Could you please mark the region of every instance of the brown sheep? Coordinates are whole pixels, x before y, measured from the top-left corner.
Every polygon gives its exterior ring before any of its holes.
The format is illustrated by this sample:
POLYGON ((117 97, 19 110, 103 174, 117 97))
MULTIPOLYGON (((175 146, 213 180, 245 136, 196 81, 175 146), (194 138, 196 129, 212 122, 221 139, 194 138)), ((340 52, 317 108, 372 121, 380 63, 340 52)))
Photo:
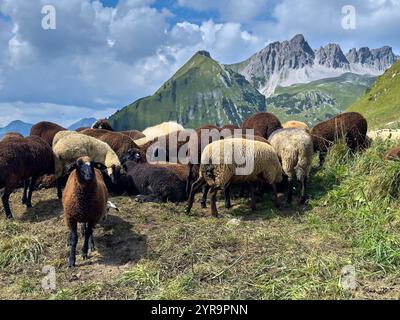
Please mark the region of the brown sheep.
POLYGON ((51 122, 44 121, 38 123, 31 127, 30 136, 36 136, 40 137, 44 140, 51 146, 52 146, 54 136, 58 133, 58 132, 68 130, 56 124, 51 122))
POLYGON ((99 119, 101 120, 97 120, 92 126, 91 129, 102 129, 110 131, 114 131, 110 123, 107 119, 99 119))
POLYGON ((78 240, 77 223, 84 223, 84 244, 82 250, 82 255, 83 259, 87 259, 88 255, 89 245, 93 245, 93 229, 97 223, 105 217, 107 208, 108 193, 100 170, 104 170, 105 166, 100 163, 95 163, 88 157, 81 157, 76 162, 69 166, 67 172, 70 173, 63 195, 62 200, 65 222, 69 229, 70 233, 69 242, 70 244, 69 267, 74 267, 76 263, 76 248, 78 240))
POLYGON ((21 182, 25 182, 25 186, 23 200, 27 207, 31 207, 31 199, 36 180, 40 175, 54 173, 54 156, 51 148, 46 141, 33 135, 32 137, 22 138, 0 142, 0 188, 4 188, 2 199, 5 212, 7 218, 12 218, 12 213, 9 204, 9 196, 21 182), (27 195, 28 181, 31 177, 28 194, 27 195))
POLYGON ((311 132, 315 152, 319 152, 320 164, 321 166, 325 159, 328 148, 333 145, 335 141, 344 139, 349 148, 353 151, 357 150, 359 148, 365 148, 367 145, 367 141, 366 137, 368 126, 367 120, 360 114, 355 112, 350 112, 341 114, 331 119, 321 122, 314 127, 311 132))
POLYGON ((271 113, 261 112, 255 114, 251 117, 247 119, 243 122, 242 129, 254 129, 254 135, 262 137, 268 139, 271 134, 275 131, 282 128, 280 120, 274 115, 271 113))
POLYGON ((1 139, 0 142, 2 142, 11 140, 16 139, 23 139, 24 137, 23 135, 17 132, 10 132, 6 133, 1 139))
POLYGON ((134 140, 141 139, 141 138, 145 138, 145 135, 141 132, 137 130, 129 130, 125 131, 121 131, 119 132, 127 136, 134 140))
POLYGON ((386 160, 400 161, 400 147, 395 147, 397 148, 393 148, 388 151, 385 157, 386 160))
POLYGON ((127 153, 130 149, 135 148, 139 148, 132 139, 122 133, 110 131, 102 129, 86 129, 79 133, 89 136, 93 137, 106 143, 110 146, 117 155, 119 159, 122 159, 127 153))

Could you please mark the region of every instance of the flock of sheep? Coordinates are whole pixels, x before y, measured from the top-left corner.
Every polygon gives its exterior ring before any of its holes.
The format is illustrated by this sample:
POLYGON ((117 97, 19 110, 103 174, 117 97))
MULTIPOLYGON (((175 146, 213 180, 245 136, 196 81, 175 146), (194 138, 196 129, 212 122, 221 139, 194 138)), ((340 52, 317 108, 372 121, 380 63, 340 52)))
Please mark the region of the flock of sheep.
MULTIPOLYGON (((256 114, 245 120, 241 127, 230 125, 220 128, 209 124, 190 131, 175 122, 164 123, 141 132, 134 130, 115 132, 107 120, 99 120, 90 128, 79 128, 74 132, 50 122, 40 122, 32 127, 30 135, 25 138, 17 133, 7 133, 0 142, 0 187, 3 191, 2 198, 3 207, 7 218, 13 218, 8 197, 18 187, 24 187, 22 202, 29 208, 33 191, 38 188, 57 188, 57 195, 63 204, 65 220, 70 232, 69 242, 70 248, 69 267, 75 266, 78 235, 77 226, 81 223, 84 240, 81 257, 87 258, 89 249, 94 250, 93 227, 105 218, 108 208, 116 208, 108 199, 108 193, 136 195, 136 201, 175 202, 187 201, 187 212, 191 210, 196 192, 202 191, 201 205, 205 209, 208 193, 211 200, 211 214, 218 216, 216 201, 218 189, 223 191, 226 209, 231 207, 231 187, 240 186, 240 195, 244 196, 250 189, 251 207, 255 211, 257 194, 271 190, 274 196, 274 204, 279 207, 277 195, 278 185, 285 188, 288 203, 292 202, 294 182, 298 181, 301 186, 301 204, 307 201, 307 184, 314 154, 318 152, 322 164, 328 149, 338 139, 344 140, 350 149, 354 151, 368 147, 372 139, 384 135, 398 135, 397 131, 380 131, 367 135, 367 120, 357 113, 344 113, 320 123, 311 129, 302 122, 290 121, 283 125, 275 115, 266 112, 256 114), (243 169, 243 164, 236 161, 233 152, 237 152, 254 163, 248 174, 238 174, 238 170, 243 169), (205 130, 220 134, 217 139, 201 134, 205 130), (161 154, 165 161, 150 161, 161 154), (177 139, 177 135, 188 132, 185 139, 177 139), (177 155, 183 155, 184 161, 178 161, 177 155), (250 128, 252 135, 247 135, 250 128)), ((388 151, 388 159, 400 159, 400 148, 388 151)))

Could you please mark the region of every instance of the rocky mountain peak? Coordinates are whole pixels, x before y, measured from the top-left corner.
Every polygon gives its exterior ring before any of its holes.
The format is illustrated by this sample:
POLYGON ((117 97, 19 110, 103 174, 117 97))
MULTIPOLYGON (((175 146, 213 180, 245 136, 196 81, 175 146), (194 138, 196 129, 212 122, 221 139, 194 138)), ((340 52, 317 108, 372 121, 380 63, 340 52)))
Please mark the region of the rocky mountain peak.
POLYGON ((211 55, 208 51, 204 50, 201 50, 196 53, 196 55, 199 55, 204 56, 208 58, 212 59, 211 55))
POLYGON ((330 68, 346 68, 349 66, 349 62, 343 52, 341 48, 338 44, 329 44, 317 50, 316 55, 316 63, 324 66, 330 68))

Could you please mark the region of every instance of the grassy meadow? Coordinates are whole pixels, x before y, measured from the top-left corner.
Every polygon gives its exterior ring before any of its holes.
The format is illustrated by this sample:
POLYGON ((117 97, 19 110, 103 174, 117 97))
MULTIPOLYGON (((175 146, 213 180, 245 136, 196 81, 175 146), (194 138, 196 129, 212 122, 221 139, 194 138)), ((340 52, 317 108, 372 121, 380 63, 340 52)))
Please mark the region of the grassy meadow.
MULTIPOLYGON (((198 201, 189 217, 185 212, 185 204, 140 204, 128 196, 111 197, 112 201, 120 208, 120 212, 111 212, 106 221, 97 227, 94 233, 97 249, 86 262, 77 256, 77 266, 74 270, 67 267, 68 249, 66 245, 67 229, 63 224, 62 208, 54 189, 37 191, 33 196, 33 207, 27 211, 21 203, 21 190, 12 195, 11 204, 15 217, 15 221, 6 221, 3 214, 0 219, 0 299, 400 299, 400 162, 386 162, 383 155, 394 143, 386 141, 376 141, 371 148, 363 153, 353 155, 340 143, 332 148, 323 167, 319 169, 315 163, 310 183, 310 201, 307 206, 298 206, 297 201, 279 211, 273 207, 270 194, 265 194, 255 213, 250 212, 248 199, 233 199, 233 210, 224 210, 222 198, 218 203, 221 216, 218 220, 210 216, 209 209, 201 209, 198 201), (56 289, 46 291, 41 287, 43 266, 53 266, 56 271, 56 289), (349 265, 356 269, 356 287, 347 290, 340 285, 342 269, 349 265)), ((78 249, 83 245, 81 236, 78 249)))

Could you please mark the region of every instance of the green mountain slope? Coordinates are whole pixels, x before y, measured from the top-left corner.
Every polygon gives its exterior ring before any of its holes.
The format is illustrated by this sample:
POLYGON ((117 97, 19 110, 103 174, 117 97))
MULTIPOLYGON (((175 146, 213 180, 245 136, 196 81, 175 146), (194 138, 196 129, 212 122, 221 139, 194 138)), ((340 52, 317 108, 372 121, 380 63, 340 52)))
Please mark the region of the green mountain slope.
POLYGON ((267 99, 268 111, 276 114, 282 121, 295 120, 303 121, 310 125, 312 125, 335 115, 343 111, 358 99, 357 98, 363 95, 366 91, 374 82, 376 78, 371 76, 363 76, 350 73, 347 73, 342 76, 320 80, 304 84, 298 84, 287 87, 278 87, 274 95, 267 99))
POLYGON ((369 123, 369 127, 373 129, 393 127, 400 127, 400 60, 399 60, 381 76, 378 79, 373 87, 363 96, 352 105, 347 111, 354 111, 359 112, 365 116, 369 123))
POLYGON ((186 127, 197 127, 207 123, 219 125, 230 123, 241 124, 243 119, 256 112, 265 110, 265 97, 258 92, 243 76, 221 65, 210 57, 207 52, 202 51, 197 53, 170 79, 153 95, 136 101, 113 115, 109 119, 114 127, 118 130, 133 128, 140 130, 165 121, 177 121, 186 127))

